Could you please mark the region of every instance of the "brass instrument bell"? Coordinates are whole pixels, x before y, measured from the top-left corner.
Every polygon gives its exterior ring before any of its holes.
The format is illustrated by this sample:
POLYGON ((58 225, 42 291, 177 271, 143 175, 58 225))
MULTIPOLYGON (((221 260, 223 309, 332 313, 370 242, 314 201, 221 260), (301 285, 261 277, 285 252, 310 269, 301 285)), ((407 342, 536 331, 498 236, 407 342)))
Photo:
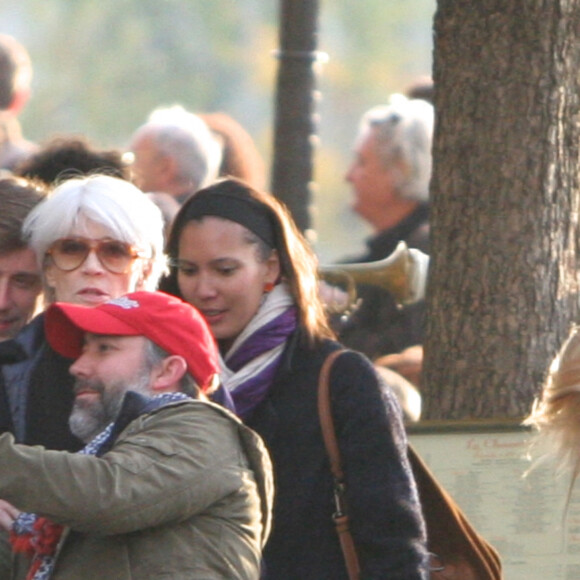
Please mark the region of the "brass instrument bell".
POLYGON ((401 241, 391 255, 379 261, 363 263, 339 264, 319 267, 319 276, 328 284, 345 286, 349 299, 348 307, 335 308, 331 305, 326 305, 329 311, 349 311, 357 306, 356 284, 366 284, 380 287, 390 292, 399 306, 414 303, 424 298, 426 285, 429 260, 428 255, 414 248, 408 248, 405 242, 401 241))

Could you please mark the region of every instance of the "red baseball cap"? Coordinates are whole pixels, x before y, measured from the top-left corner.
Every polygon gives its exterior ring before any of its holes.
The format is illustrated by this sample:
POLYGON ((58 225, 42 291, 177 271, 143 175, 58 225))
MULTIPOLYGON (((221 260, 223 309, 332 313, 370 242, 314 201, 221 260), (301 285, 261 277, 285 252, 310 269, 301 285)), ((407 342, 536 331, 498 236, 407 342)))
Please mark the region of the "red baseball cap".
POLYGON ((144 336, 170 354, 182 356, 187 362, 188 370, 202 390, 206 390, 211 384, 213 378, 219 371, 218 354, 215 339, 201 314, 192 306, 178 298, 162 292, 148 292, 142 291, 129 294, 94 307, 64 303, 55 303, 47 309, 45 319, 45 329, 48 342, 57 353, 69 358, 78 358, 82 353, 84 333, 88 332, 96 334, 124 336, 144 336))

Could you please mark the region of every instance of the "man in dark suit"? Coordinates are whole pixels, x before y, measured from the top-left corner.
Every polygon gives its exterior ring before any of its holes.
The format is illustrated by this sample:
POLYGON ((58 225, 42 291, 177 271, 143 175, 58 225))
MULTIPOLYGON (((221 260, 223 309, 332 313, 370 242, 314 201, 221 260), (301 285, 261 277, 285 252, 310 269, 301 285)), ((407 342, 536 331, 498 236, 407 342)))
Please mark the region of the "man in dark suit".
MULTIPOLYGON (((345 177, 352 187, 354 196, 352 209, 373 227, 374 233, 367 243, 367 250, 363 255, 344 260, 350 262, 373 262, 389 256, 401 241, 428 254, 429 227, 428 222, 428 198, 431 169, 431 149, 434 114, 432 104, 420 99, 408 99, 401 95, 394 95, 388 105, 372 108, 363 116, 355 145, 355 157, 345 177)), ((382 355, 398 353, 411 346, 421 344, 424 331, 424 301, 399 309, 392 296, 381 288, 360 285, 357 289, 362 302, 357 311, 339 326, 340 339, 345 345, 363 352, 373 360, 382 355)))

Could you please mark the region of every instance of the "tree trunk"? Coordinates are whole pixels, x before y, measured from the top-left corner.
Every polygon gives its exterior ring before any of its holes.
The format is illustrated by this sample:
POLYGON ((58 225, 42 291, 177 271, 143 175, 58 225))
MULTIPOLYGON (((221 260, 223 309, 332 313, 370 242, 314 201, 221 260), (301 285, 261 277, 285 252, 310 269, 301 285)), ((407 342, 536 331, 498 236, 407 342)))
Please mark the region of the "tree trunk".
POLYGON ((272 192, 288 206, 296 223, 301 231, 309 229, 311 225, 310 211, 311 197, 310 189, 313 173, 313 152, 315 129, 314 115, 315 97, 315 70, 313 66, 317 59, 318 0, 281 0, 280 25, 280 48, 278 56, 280 62, 277 79, 275 115, 274 155, 272 175, 272 192))
POLYGON ((436 120, 432 190, 432 237, 424 375, 424 418, 445 419, 518 417, 527 414, 546 374, 547 366, 578 315, 579 197, 579 136, 580 0, 560 1, 518 0, 506 1, 439 0, 435 20, 434 72, 436 120))

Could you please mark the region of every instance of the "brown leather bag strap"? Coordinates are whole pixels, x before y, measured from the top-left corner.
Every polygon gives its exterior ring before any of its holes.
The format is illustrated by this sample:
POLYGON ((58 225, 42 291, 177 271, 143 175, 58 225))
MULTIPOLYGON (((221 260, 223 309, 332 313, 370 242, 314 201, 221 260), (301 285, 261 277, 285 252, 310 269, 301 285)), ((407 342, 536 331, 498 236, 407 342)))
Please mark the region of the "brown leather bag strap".
POLYGON ((329 387, 329 377, 331 368, 336 358, 346 351, 342 349, 333 352, 326 358, 320 371, 318 391, 318 407, 322 433, 327 452, 334 481, 334 491, 336 511, 333 517, 347 569, 349 580, 358 580, 360 576, 360 569, 357 552, 350 532, 346 502, 344 497, 345 493, 344 474, 332 417, 329 387))
POLYGON ((331 470, 335 478, 342 481, 344 475, 342 469, 341 459, 335 433, 331 410, 329 386, 329 377, 331 368, 334 362, 345 350, 336 350, 329 355, 324 362, 321 369, 319 378, 318 405, 319 414, 322 430, 322 434, 329 458, 331 470))

